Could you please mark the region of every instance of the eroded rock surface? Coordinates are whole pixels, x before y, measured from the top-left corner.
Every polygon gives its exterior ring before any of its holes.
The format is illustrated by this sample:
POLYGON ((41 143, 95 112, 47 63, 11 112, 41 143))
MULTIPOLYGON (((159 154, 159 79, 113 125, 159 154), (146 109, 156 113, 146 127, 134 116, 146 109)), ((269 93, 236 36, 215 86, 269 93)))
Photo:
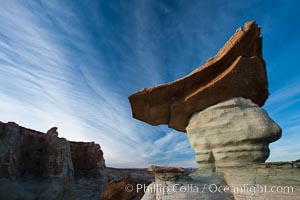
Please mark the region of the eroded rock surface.
MULTIPOLYGON (((188 200, 209 199, 216 200, 220 199, 225 200, 229 200, 233 199, 233 195, 230 192, 226 193, 212 192, 215 185, 224 185, 225 187, 226 183, 222 175, 215 174, 209 175, 201 176, 201 178, 193 178, 187 174, 183 174, 182 170, 178 170, 178 168, 173 168, 172 170, 160 170, 156 171, 155 176, 155 182, 153 182, 148 186, 142 199, 143 200, 183 200, 190 199, 188 200), (212 185, 211 189, 208 185, 212 185)), ((166 168, 171 169, 170 166, 166 168)), ((159 167, 161 169, 164 167, 159 167)))
POLYGON ((91 178, 96 179, 107 176, 106 175, 106 169, 105 162, 102 151, 99 144, 95 144, 94 142, 70 142, 72 159, 74 168, 74 173, 75 179, 86 178, 91 178))
POLYGON ((242 97, 250 99, 259 106, 263 105, 269 95, 268 90, 268 84, 265 66, 265 63, 262 57, 262 39, 260 33, 260 28, 253 22, 247 22, 244 29, 239 28, 226 44, 223 46, 215 57, 208 59, 204 65, 198 68, 188 75, 173 82, 142 90, 137 93, 130 96, 129 99, 132 109, 133 117, 152 125, 168 124, 169 128, 184 132, 191 115, 213 105, 225 100, 236 97, 242 97))
POLYGON ((148 186, 151 182, 143 180, 135 179, 131 177, 126 177, 122 179, 117 181, 111 181, 106 189, 102 194, 101 199, 104 200, 118 200, 116 199, 125 200, 138 200, 142 198, 144 194, 144 190, 142 189, 138 189, 139 185, 148 186))
POLYGON ((106 184, 106 169, 102 151, 99 145, 94 143, 76 142, 70 142, 63 138, 59 138, 56 127, 51 128, 46 134, 44 133, 22 127, 13 122, 4 123, 0 122, 0 199, 20 199, 24 200, 43 199, 98 199, 106 184))
POLYGON ((185 199, 193 200, 206 199, 211 200, 228 199, 243 200, 247 199, 270 200, 279 200, 283 199, 292 200, 300 200, 300 164, 298 160, 293 162, 278 162, 255 164, 251 164, 246 166, 234 167, 229 167, 219 168, 217 172, 210 174, 203 174, 203 171, 196 171, 188 176, 184 175, 180 175, 175 179, 162 179, 158 176, 156 176, 155 181, 148 186, 149 187, 142 199, 143 200, 187 200, 185 199))
POLYGON ((252 199, 263 200, 279 200, 283 199, 288 200, 300 200, 300 164, 299 160, 292 162, 275 162, 256 164, 249 165, 245 167, 239 167, 223 168, 219 170, 224 176, 228 185, 232 188, 239 188, 232 194, 236 200, 252 199))
POLYGON ((224 167, 245 166, 254 163, 263 163, 269 157, 269 143, 276 141, 281 137, 281 129, 269 116, 262 108, 255 104, 250 99, 246 99, 239 97, 241 98, 235 98, 219 103, 193 115, 190 120, 189 124, 186 129, 191 146, 195 149, 196 159, 202 169, 211 167, 213 172, 215 167, 224 167))

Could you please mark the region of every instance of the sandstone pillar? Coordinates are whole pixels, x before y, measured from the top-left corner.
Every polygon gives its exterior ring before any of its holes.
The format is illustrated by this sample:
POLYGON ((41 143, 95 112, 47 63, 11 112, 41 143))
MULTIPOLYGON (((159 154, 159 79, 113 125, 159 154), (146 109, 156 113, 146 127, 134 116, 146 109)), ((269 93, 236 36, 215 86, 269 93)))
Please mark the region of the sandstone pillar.
POLYGON ((281 129, 269 116, 265 110, 255 104, 250 100, 239 97, 230 99, 209 107, 202 111, 193 114, 186 129, 191 146, 194 148, 196 156, 196 160, 200 165, 200 169, 205 170, 215 171, 216 168, 240 166, 243 166, 254 163, 263 163, 269 156, 269 143, 276 141, 281 137, 281 129))

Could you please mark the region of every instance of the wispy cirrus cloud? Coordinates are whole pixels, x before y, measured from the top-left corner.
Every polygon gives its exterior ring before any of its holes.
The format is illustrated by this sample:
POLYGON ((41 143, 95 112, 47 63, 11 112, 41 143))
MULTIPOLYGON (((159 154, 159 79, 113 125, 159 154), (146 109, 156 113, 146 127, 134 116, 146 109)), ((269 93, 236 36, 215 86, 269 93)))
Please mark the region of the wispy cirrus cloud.
POLYGON ((274 120, 281 126, 282 130, 282 138, 274 143, 270 144, 271 152, 269 161, 290 161, 299 159, 300 151, 299 147, 293 142, 300 139, 299 137, 300 125, 299 127, 300 119, 300 105, 299 107, 300 99, 300 91, 299 87, 300 83, 298 80, 291 80, 283 87, 279 89, 272 92, 269 99, 266 104, 265 108, 269 113, 274 120))
MULTIPOLYGON (((194 153, 189 144, 186 134, 173 131, 164 126, 154 127, 133 119, 127 97, 140 89, 171 81, 190 72, 204 62, 206 58, 214 55, 235 29, 246 21, 251 20, 259 2, 236 4, 225 0, 221 5, 216 2, 209 2, 194 1, 188 4, 180 0, 174 2, 137 0, 130 3, 123 1, 117 3, 112 1, 81 1, 2 1, 0 10, 0 121, 15 121, 21 125, 44 131, 53 126, 58 126, 60 135, 71 140, 94 141, 100 144, 103 149, 107 164, 111 166, 128 167, 143 167, 153 164, 195 166, 194 153), (248 10, 241 14, 240 10, 248 10)), ((276 85, 279 94, 273 93, 265 108, 277 119, 282 109, 277 107, 285 100, 282 96, 291 96, 289 108, 287 115, 297 123, 297 112, 291 110, 297 102, 295 96, 299 91, 293 87, 282 89, 276 85), (284 94, 288 89, 291 94, 284 94)), ((256 14, 262 24, 267 23, 264 16, 270 13, 256 14)), ((275 71, 271 70, 271 82, 276 80, 275 71)), ((268 51, 266 55, 268 64, 268 51)), ((273 30, 271 25, 268 30, 273 30)))
MULTIPOLYGON (((152 69, 160 64, 154 62, 153 56, 141 50, 132 53, 134 47, 130 43, 136 39, 113 32, 110 39, 103 42, 101 36, 108 34, 104 30, 109 24, 103 27, 96 23, 94 29, 100 33, 92 37, 85 20, 92 16, 78 15, 78 10, 51 2, 7 2, 1 6, 0 20, 5 23, 1 23, 0 48, 1 52, 0 63, 1 67, 0 71, 1 81, 0 91, 1 97, 1 120, 15 121, 21 125, 45 131, 52 126, 58 126, 60 135, 71 140, 96 141, 103 147, 108 165, 121 166, 146 166, 152 163, 160 163, 159 159, 164 152, 157 149, 168 150, 165 146, 190 154, 185 148, 191 150, 188 145, 181 146, 175 145, 179 138, 176 134, 168 134, 168 141, 174 141, 170 145, 160 142, 168 129, 164 127, 155 129, 140 122, 132 120, 127 96, 133 91, 127 89, 133 84, 138 85, 139 82, 162 82, 160 75, 155 78, 157 69, 152 69), (127 55, 137 56, 143 60, 129 58, 117 55, 128 50, 127 55), (130 72, 136 80, 132 81, 128 76, 130 72), (132 70, 133 65, 139 66, 140 68, 132 70), (116 54, 113 58, 110 54, 116 54), (120 59, 117 63, 115 59, 120 59), (122 65, 130 66, 119 67, 122 65)), ((91 8, 86 8, 91 10, 94 19, 108 17, 94 14, 98 11, 91 8)), ((166 151, 166 156, 171 158, 166 151)), ((141 86, 136 86, 135 90, 141 86)), ((169 153, 174 153, 174 149, 169 153)))

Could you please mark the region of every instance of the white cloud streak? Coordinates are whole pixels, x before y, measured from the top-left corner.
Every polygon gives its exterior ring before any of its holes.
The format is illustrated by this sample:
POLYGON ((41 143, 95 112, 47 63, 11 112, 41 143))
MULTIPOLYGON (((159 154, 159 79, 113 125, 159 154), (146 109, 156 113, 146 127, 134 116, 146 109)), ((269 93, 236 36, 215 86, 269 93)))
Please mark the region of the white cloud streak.
MULTIPOLYGON (((58 126, 60 135, 70 140, 95 141, 101 145, 108 165, 123 167, 145 167, 153 163, 161 163, 160 159, 162 155, 174 160, 175 151, 180 151, 192 155, 191 149, 187 144, 183 145, 177 138, 183 139, 184 134, 174 133, 163 136, 167 129, 163 127, 154 128, 132 119, 126 92, 120 92, 119 82, 110 79, 112 72, 105 59, 105 53, 95 47, 83 22, 71 7, 69 8, 51 1, 39 3, 33 2, 19 2, 7 1, 0 7, 0 31, 0 76, 1 80, 0 91, 0 117, 2 121, 14 121, 24 126, 44 131, 53 126, 58 126), (170 145, 163 141, 167 139, 170 145)), ((132 65, 137 64, 142 67, 141 71, 148 69, 140 79, 136 74, 137 79, 145 81, 150 80, 156 82, 162 82, 161 78, 152 76, 151 66, 158 66, 158 63, 153 63, 153 55, 148 55, 143 53, 138 56, 144 61, 135 61, 132 65)), ((107 45, 117 50, 121 47, 113 41, 105 41, 107 45)), ((130 38, 124 37, 120 39, 130 44, 130 38)), ((128 64, 130 60, 124 60, 123 64, 128 64)), ((129 68, 130 72, 135 74, 140 72, 133 71, 129 68)), ((122 83, 122 88, 130 85, 122 83)), ((188 143, 185 137, 183 143, 188 143)), ((185 160, 184 156, 181 160, 185 160)))

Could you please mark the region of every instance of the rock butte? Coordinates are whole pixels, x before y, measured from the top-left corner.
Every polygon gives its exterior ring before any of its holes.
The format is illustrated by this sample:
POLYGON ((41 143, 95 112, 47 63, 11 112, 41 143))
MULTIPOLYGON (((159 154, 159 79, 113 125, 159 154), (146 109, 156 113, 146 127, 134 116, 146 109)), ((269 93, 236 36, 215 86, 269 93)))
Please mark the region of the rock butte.
POLYGON ((133 117, 152 125, 168 124, 169 127, 179 131, 186 132, 186 127, 192 114, 203 110, 208 107, 228 99, 236 97, 241 97, 252 100, 256 105, 263 106, 268 96, 268 84, 265 66, 265 63, 262 57, 262 38, 260 34, 260 27, 254 21, 245 23, 244 28, 240 27, 224 46, 220 49, 217 55, 207 60, 205 64, 196 69, 188 75, 170 83, 160 85, 155 87, 143 89, 137 93, 129 96, 133 117))
POLYGON ((90 199, 95 195, 99 196, 106 186, 107 179, 105 162, 102 151, 99 145, 92 142, 74 142, 58 137, 57 127, 53 127, 46 133, 41 132, 22 127, 13 122, 4 123, 0 122, 0 199, 8 199, 12 200, 17 199, 54 199, 58 200, 63 199, 90 199))
POLYGON ((112 200, 120 199, 125 200, 134 199, 138 199, 145 193, 142 191, 136 191, 137 184, 149 185, 154 178, 154 172, 149 172, 145 169, 131 169, 107 168, 100 145, 93 142, 78 142, 68 141, 67 139, 58 137, 57 127, 53 127, 45 133, 23 127, 13 122, 3 123, 0 120, 0 200, 34 200, 38 199, 57 200, 89 200, 93 199, 112 200), (124 190, 126 184, 132 184, 135 189, 131 193, 124 190))

